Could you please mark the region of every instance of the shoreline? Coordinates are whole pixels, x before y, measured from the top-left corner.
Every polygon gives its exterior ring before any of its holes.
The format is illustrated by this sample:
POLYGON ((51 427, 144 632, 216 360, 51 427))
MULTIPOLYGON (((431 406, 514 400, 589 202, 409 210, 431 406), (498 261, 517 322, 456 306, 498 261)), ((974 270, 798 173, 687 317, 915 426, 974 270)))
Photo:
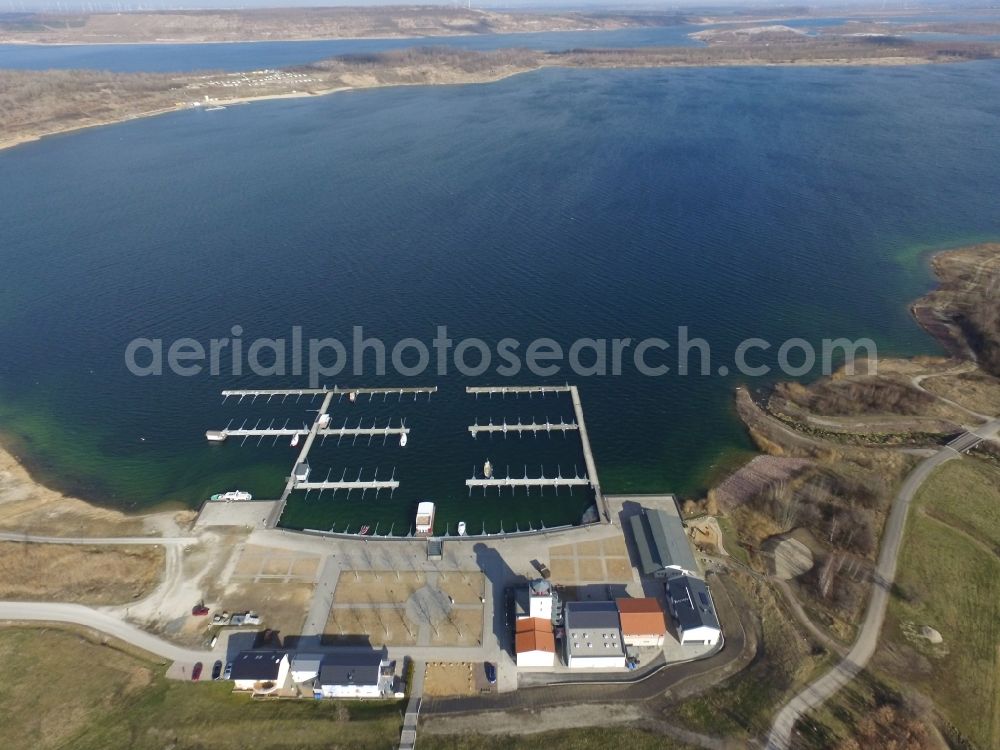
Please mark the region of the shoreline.
MULTIPOLYGON (((45 523, 63 517, 85 526, 96 525, 99 535, 109 536, 108 529, 135 533, 136 524, 145 532, 180 528, 193 522, 199 511, 188 507, 181 508, 167 503, 131 512, 61 492, 34 476, 21 458, 12 452, 7 442, 0 439, 0 530, 14 528, 23 533, 45 531, 45 523), (41 524, 30 527, 12 524, 10 505, 14 507, 16 516, 41 515, 41 524)), ((942 274, 941 264, 933 261, 931 268, 934 285, 930 291, 909 303, 912 321, 931 338, 943 346, 954 343, 953 333, 925 325, 917 311, 919 307, 954 288, 955 279, 942 274)), ((737 466, 726 466, 729 456, 719 456, 719 465, 713 473, 706 495, 740 470, 744 464, 737 466)), ((955 254, 972 252, 995 245, 1000 246, 999 242, 943 247, 932 252, 932 260, 949 257, 955 254)), ((955 356, 961 361, 970 362, 976 370, 988 374, 968 351, 964 357, 955 356)), ((66 528, 60 524, 48 530, 53 536, 66 535, 59 532, 78 532, 76 528, 66 528)), ((746 430, 751 428, 737 411, 737 417, 746 430)), ((757 449, 754 456, 768 455, 757 449)), ((919 356, 903 358, 909 362, 919 356)))
MULTIPOLYGON (((524 34, 583 33, 602 33, 647 27, 635 24, 624 24, 615 28, 568 28, 543 30, 491 31, 487 33, 468 33, 462 32, 420 35, 375 35, 319 37, 301 37, 277 39, 246 39, 238 40, 230 39, 206 40, 160 39, 145 41, 95 41, 55 42, 10 40, 0 40, 0 45, 50 47, 132 46, 159 46, 227 44, 307 43, 324 42, 373 41, 415 41, 440 39, 473 38, 484 38, 492 36, 507 36, 524 34)), ((701 28, 704 24, 678 24, 680 25, 701 28)), ((663 26, 657 28, 673 28, 676 26, 663 26)))
MULTIPOLYGON (((430 86, 481 85, 498 82, 519 75, 550 68, 597 70, 628 70, 716 68, 770 68, 835 67, 844 68, 867 67, 902 67, 926 65, 957 64, 957 62, 936 61, 920 57, 884 57, 872 58, 813 60, 797 60, 789 62, 764 62, 757 60, 736 60, 707 63, 672 62, 667 64, 603 65, 590 66, 542 62, 534 67, 514 70, 495 76, 463 81, 409 82, 377 83, 369 85, 341 86, 327 89, 212 100, 211 105, 225 107, 270 100, 314 98, 345 92, 397 87, 430 86)), ((171 106, 85 124, 76 124, 40 133, 27 133, 0 139, 0 152, 50 137, 98 127, 103 127, 180 111, 202 109, 187 103, 178 103, 171 106)))

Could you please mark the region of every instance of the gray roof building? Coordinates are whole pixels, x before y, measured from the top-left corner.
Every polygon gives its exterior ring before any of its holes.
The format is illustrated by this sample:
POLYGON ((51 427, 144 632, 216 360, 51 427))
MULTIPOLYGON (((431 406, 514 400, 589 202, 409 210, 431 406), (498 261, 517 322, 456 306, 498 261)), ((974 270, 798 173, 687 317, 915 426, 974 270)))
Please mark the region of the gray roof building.
POLYGON ((574 660, 578 660, 577 665, 587 661, 596 662, 593 666, 624 666, 624 647, 622 641, 617 604, 612 601, 595 601, 593 602, 570 602, 565 604, 565 646, 568 666, 574 667, 574 660))
POLYGON ((675 504, 665 510, 643 508, 640 513, 629 519, 633 536, 640 559, 640 566, 643 574, 664 576, 680 569, 692 572, 698 572, 698 568, 679 513, 675 504))
POLYGON ((716 642, 721 631, 720 625, 714 605, 705 582, 693 576, 678 575, 669 579, 666 584, 666 593, 671 615, 677 627, 681 642, 716 642))
POLYGON ((253 680, 264 681, 277 679, 280 673, 281 663, 287 652, 279 651, 243 651, 237 655, 233 661, 230 676, 232 680, 253 680))
POLYGON ((319 684, 325 686, 371 686, 379 684, 380 672, 380 667, 383 660, 382 653, 378 651, 347 651, 343 652, 332 652, 325 656, 322 666, 319 672, 319 684))

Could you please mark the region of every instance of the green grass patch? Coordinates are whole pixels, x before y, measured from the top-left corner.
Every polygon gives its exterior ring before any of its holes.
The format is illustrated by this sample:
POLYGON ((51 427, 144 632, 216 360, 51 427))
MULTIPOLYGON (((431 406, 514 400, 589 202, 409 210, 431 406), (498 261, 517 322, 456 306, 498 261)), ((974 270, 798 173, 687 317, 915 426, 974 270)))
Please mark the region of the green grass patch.
POLYGON ((522 735, 441 735, 423 734, 419 736, 418 745, 422 750, 536 750, 540 748, 556 748, 564 750, 686 750, 690 747, 661 734, 630 728, 601 728, 595 727, 566 730, 558 730, 522 735))
POLYGON ((769 585, 734 574, 729 580, 739 582, 747 601, 753 601, 761 619, 762 635, 762 652, 750 666, 722 684, 666 710, 664 718, 693 730, 716 736, 721 735, 743 739, 762 736, 767 732, 774 714, 789 695, 814 676, 832 665, 832 659, 823 651, 814 652, 794 624, 794 620, 769 585))
POLYGON ((232 693, 230 682, 185 683, 165 679, 163 666, 91 641, 74 632, 58 629, 0 628, 0 661, 8 678, 0 682, 0 702, 4 707, 4 720, 0 725, 0 748, 99 750, 118 748, 142 750, 213 748, 219 750, 234 750, 250 747, 260 750, 379 749, 391 747, 398 741, 403 706, 396 702, 341 702, 302 700, 256 700, 232 693))
POLYGON ((988 463, 976 460, 952 461, 939 469, 925 484, 917 500, 923 509, 935 517, 972 535, 994 548, 1000 548, 1000 469, 988 463))
POLYGON ((883 636, 920 655, 929 667, 899 677, 931 697, 949 723, 979 747, 996 747, 1000 739, 1000 697, 998 681, 998 650, 1000 646, 1000 560, 962 533, 922 514, 920 509, 938 517, 949 516, 975 526, 981 535, 996 534, 995 509, 1000 502, 1000 470, 969 458, 943 466, 922 488, 915 501, 918 511, 910 516, 896 583, 896 595, 890 605, 890 619, 883 636), (919 635, 922 625, 936 629, 944 636, 943 644, 933 644, 919 635))

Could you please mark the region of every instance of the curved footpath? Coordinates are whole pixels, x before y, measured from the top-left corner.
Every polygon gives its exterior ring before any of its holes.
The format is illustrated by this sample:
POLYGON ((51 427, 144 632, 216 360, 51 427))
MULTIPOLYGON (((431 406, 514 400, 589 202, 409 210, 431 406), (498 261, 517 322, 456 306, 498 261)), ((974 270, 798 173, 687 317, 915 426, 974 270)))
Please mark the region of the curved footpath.
MULTIPOLYGON (((909 507, 917 491, 936 469, 945 463, 961 456, 959 450, 947 445, 920 464, 906 479, 895 499, 885 526, 881 548, 874 574, 873 591, 856 641, 844 659, 830 671, 802 690, 783 707, 776 717, 767 740, 767 750, 786 750, 790 747, 795 724, 804 715, 822 704, 857 675, 865 667, 875 651, 883 624, 895 575, 909 507)), ((1000 428, 1000 419, 996 419, 974 430, 970 430, 952 441, 955 445, 968 447, 977 438, 988 438, 995 435, 1000 428)))
POLYGON ((79 604, 39 602, 0 602, 0 619, 16 621, 33 621, 67 623, 94 629, 170 661, 185 664, 191 664, 212 656, 212 651, 183 648, 139 628, 109 613, 79 604))
POLYGON ((86 545, 193 545, 198 543, 199 539, 195 537, 165 537, 143 536, 121 537, 62 537, 33 535, 15 532, 0 532, 0 541, 8 541, 49 544, 86 545))

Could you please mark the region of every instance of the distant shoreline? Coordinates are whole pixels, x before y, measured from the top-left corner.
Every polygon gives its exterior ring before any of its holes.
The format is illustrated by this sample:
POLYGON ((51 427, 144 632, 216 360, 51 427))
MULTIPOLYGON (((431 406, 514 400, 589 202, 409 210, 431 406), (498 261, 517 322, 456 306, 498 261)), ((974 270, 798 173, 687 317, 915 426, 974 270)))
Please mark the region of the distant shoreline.
MULTIPOLYGON (((904 66, 941 64, 946 61, 929 59, 925 57, 875 57, 824 59, 800 59, 779 62, 754 59, 729 59, 716 62, 690 62, 674 61, 597 64, 603 62, 595 57, 591 65, 567 58, 547 60, 539 56, 538 61, 531 65, 510 68, 496 73, 470 72, 451 80, 391 81, 372 81, 361 84, 343 85, 309 91, 274 92, 228 98, 212 97, 207 104, 224 107, 277 99, 300 99, 324 96, 340 92, 404 86, 478 85, 507 79, 514 76, 547 68, 606 69, 629 70, 678 68, 817 67, 904 66)), ((0 139, 0 151, 53 136, 186 110, 197 109, 200 103, 178 102, 172 105, 89 122, 69 123, 65 126, 41 132, 27 132, 0 139)))

